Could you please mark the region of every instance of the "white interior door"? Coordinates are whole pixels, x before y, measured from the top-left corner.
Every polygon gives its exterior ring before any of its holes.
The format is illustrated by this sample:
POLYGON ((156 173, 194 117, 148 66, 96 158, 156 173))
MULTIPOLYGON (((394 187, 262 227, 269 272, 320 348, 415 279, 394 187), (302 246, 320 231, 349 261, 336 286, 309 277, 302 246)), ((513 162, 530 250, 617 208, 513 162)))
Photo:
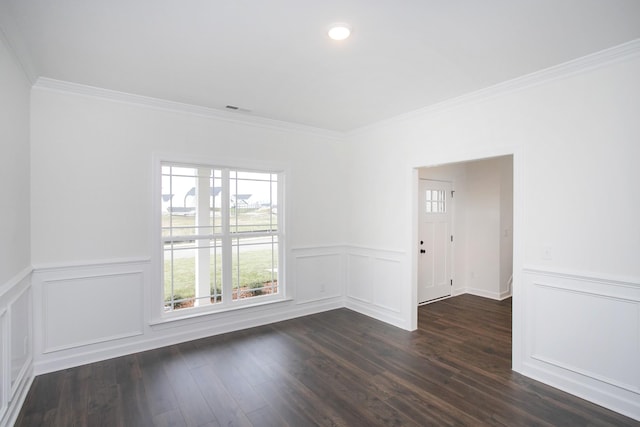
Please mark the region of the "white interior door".
POLYGON ((451 224, 451 182, 445 182, 420 179, 419 186, 419 213, 418 268, 418 301, 421 303, 451 295, 451 249, 452 245, 451 224))

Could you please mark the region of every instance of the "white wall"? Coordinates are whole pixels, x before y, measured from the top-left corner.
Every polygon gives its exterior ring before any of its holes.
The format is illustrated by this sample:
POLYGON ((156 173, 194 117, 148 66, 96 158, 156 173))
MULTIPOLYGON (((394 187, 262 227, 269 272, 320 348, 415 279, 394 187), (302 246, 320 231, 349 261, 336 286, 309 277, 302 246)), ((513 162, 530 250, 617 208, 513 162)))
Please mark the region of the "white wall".
POLYGON ((31 269, 30 254, 30 212, 29 208, 30 180, 29 149, 30 83, 0 30, 0 181, 2 188, 0 199, 0 270, 0 425, 9 425, 16 417, 33 376, 32 371, 31 297, 30 280, 31 269))
POLYGON ((512 158, 507 156, 465 163, 466 171, 468 199, 466 216, 467 242, 467 251, 466 292, 495 299, 501 299, 508 296, 507 285, 512 272, 512 247, 511 236, 513 219, 512 214, 512 196, 508 193, 512 186, 512 158))
POLYGON ((0 141, 2 152, 0 159, 0 182, 2 182, 2 195, 0 199, 0 214, 2 218, 0 225, 0 286, 30 265, 29 186, 30 169, 29 162, 29 96, 30 84, 0 32, 0 94, 0 141))
POLYGON ((39 373, 126 353, 284 319, 290 317, 342 306, 343 273, 335 273, 319 279, 313 273, 319 271, 342 271, 345 218, 343 194, 340 190, 344 175, 343 149, 334 136, 324 132, 271 123, 245 123, 224 119, 206 111, 188 112, 172 104, 70 85, 61 90, 56 82, 38 81, 32 92, 32 252, 34 266, 35 338, 35 368, 39 373), (284 266, 288 300, 271 305, 153 325, 159 307, 152 306, 150 300, 159 281, 155 270, 153 228, 152 160, 155 153, 173 154, 196 161, 249 164, 274 163, 286 169, 286 230, 287 252, 284 266))
POLYGON ((628 351, 640 361, 640 299, 637 292, 640 287, 640 193, 636 188, 640 178, 637 162, 640 157, 640 57, 638 43, 632 48, 621 48, 492 89, 352 133, 349 137, 352 216, 347 234, 349 242, 360 247, 399 251, 414 276, 402 290, 408 310, 400 315, 407 324, 415 325, 415 263, 414 250, 415 168, 514 153, 514 369, 640 419, 640 376, 637 363, 632 364, 628 351), (555 319, 592 317, 600 332, 594 335, 590 324, 577 321, 553 330, 538 317, 541 312, 555 319), (358 207, 366 203, 382 207, 362 216, 358 207), (584 296, 558 288, 590 288, 584 296), (607 356, 597 356, 589 349, 608 348, 607 356), (557 291, 565 304, 552 304, 557 291), (588 299, 590 310, 583 310, 583 297, 588 299), (619 385, 625 371, 628 375, 622 389, 619 385), (608 342, 606 336, 625 337, 608 342), (611 315, 618 311, 626 313, 627 317, 611 315), (550 292, 533 292, 542 286, 550 292), (540 354, 552 347, 554 354, 540 354))
POLYGON ((340 210, 326 207, 340 205, 341 162, 340 147, 334 140, 323 136, 236 123, 184 113, 168 111, 49 90, 36 86, 33 91, 32 178, 32 236, 33 264, 38 265, 134 257, 149 257, 151 249, 151 181, 152 152, 170 153, 208 160, 240 160, 254 163, 276 161, 289 169, 288 220, 289 243, 293 246, 333 244, 342 240, 344 224, 340 210))

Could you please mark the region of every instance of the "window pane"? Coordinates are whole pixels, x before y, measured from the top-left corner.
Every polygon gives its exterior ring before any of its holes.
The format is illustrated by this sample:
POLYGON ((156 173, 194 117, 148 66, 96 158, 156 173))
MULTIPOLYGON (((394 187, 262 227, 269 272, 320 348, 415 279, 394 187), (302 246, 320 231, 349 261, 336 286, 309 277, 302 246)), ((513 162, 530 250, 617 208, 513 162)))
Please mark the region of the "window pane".
POLYGON ((445 194, 444 190, 426 190, 426 213, 446 213, 445 194))
POLYGON ((277 236, 268 236, 267 237, 234 239, 232 260, 233 266, 233 300, 273 294, 277 293, 278 257, 277 236))
POLYGON ((171 310, 193 306, 193 299, 195 296, 195 258, 196 252, 192 243, 185 243, 187 244, 175 245, 171 244, 165 245, 164 258, 164 292, 165 310, 171 310))
POLYGON ((210 168, 191 168, 162 166, 162 237, 179 236, 187 236, 199 234, 210 234, 214 233, 212 217, 214 212, 213 201, 220 190, 221 185, 217 179, 218 186, 216 187, 211 176, 212 172, 210 168), (201 203, 198 202, 198 196, 209 198, 201 203))
POLYGON ((275 206, 277 198, 277 175, 268 173, 260 173, 235 171, 230 180, 231 187, 230 196, 230 220, 231 232, 247 232, 270 231, 275 230, 277 226, 275 206))
POLYGON ((206 305, 222 301, 222 282, 221 278, 222 264, 221 240, 206 240, 198 239, 194 241, 175 243, 166 243, 164 253, 164 292, 165 310, 171 310, 206 305))

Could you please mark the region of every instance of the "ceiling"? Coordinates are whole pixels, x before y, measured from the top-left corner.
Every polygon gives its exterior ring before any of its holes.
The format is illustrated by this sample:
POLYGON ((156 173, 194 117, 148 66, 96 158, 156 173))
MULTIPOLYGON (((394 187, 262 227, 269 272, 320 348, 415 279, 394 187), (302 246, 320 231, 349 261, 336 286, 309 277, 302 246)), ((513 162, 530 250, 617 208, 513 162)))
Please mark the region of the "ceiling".
POLYGON ((233 105, 251 112, 236 112, 336 131, 348 131, 629 41, 640 37, 640 0, 195 0, 0 0, 0 26, 31 77, 44 77, 217 109, 233 105), (325 33, 330 23, 345 20, 354 28, 351 38, 341 42, 331 41, 325 33))

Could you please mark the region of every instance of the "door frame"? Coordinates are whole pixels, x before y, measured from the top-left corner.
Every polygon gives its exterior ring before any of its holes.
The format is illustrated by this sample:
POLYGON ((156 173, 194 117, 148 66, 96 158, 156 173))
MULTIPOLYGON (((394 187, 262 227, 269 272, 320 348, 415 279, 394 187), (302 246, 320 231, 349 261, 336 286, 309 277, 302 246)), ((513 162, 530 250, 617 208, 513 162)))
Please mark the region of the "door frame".
POLYGON ((513 268, 512 291, 512 369, 518 372, 522 372, 523 364, 526 327, 525 321, 524 288, 520 286, 523 267, 524 243, 522 230, 524 210, 524 181, 523 174, 524 156, 522 148, 518 146, 513 146, 475 152, 457 153, 435 153, 422 161, 418 159, 411 167, 410 176, 412 199, 410 216, 411 220, 410 235, 406 237, 406 252, 409 256, 409 263, 411 283, 411 294, 408 303, 410 314, 409 324, 411 330, 417 329, 418 306, 418 230, 419 220, 418 215, 419 169, 471 161, 485 160, 491 158, 509 155, 513 155, 513 268))

